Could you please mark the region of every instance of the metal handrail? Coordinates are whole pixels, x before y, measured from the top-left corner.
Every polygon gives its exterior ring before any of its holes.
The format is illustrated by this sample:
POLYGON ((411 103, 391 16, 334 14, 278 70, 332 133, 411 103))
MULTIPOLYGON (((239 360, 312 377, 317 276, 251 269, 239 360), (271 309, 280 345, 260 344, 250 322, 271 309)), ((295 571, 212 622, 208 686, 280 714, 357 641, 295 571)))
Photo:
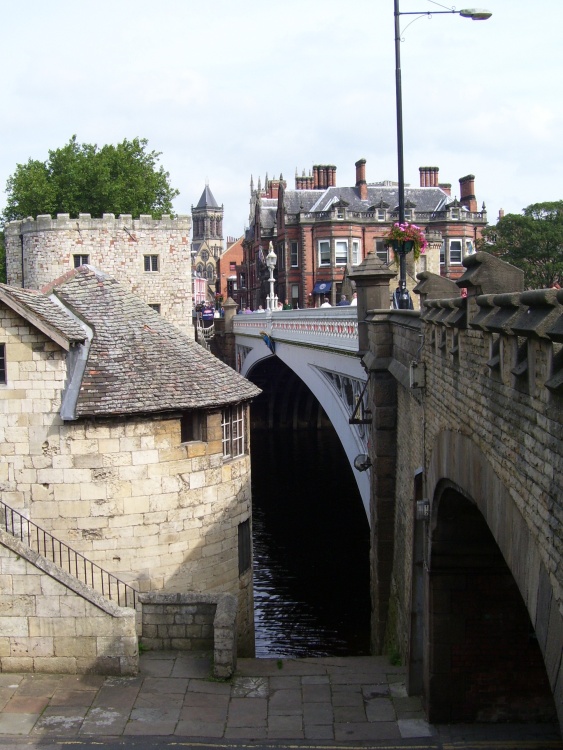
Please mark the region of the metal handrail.
POLYGON ((16 511, 0 500, 0 525, 5 531, 18 539, 40 555, 58 566, 83 583, 93 588, 107 598, 117 602, 118 606, 136 608, 137 591, 131 586, 99 566, 16 511))

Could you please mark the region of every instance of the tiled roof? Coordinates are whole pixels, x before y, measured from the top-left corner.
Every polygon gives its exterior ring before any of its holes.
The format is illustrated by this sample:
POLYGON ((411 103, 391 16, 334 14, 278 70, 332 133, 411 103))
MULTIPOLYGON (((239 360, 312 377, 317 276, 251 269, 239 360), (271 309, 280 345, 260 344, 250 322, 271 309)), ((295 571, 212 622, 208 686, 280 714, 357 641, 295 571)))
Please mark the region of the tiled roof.
POLYGON ((179 330, 115 280, 89 266, 83 266, 56 283, 52 291, 64 304, 92 327, 94 333, 76 407, 76 416, 146 413, 212 407, 237 403, 258 396, 260 390, 179 330))
MULTIPOLYGON (((341 199, 347 203, 350 211, 360 212, 367 211, 382 200, 389 205, 391 210, 395 209, 399 202, 397 185, 367 185, 367 192, 368 196, 366 201, 360 200, 358 188, 352 187, 330 187, 324 190, 303 190, 285 191, 284 202, 287 213, 292 214, 300 211, 311 212, 321 212, 329 209, 335 199, 341 199)), ((443 190, 437 187, 413 188, 405 187, 405 199, 413 204, 418 212, 430 212, 440 210, 453 201, 443 190)))
POLYGON ((218 208, 218 205, 208 185, 206 185, 204 190, 196 207, 197 208, 218 208))
POLYGON ((0 290, 2 295, 7 301, 11 300, 30 311, 37 318, 36 322, 42 322, 57 332, 65 339, 70 342, 81 342, 87 338, 84 328, 77 322, 55 302, 49 299, 49 297, 37 291, 18 288, 0 284, 0 290))

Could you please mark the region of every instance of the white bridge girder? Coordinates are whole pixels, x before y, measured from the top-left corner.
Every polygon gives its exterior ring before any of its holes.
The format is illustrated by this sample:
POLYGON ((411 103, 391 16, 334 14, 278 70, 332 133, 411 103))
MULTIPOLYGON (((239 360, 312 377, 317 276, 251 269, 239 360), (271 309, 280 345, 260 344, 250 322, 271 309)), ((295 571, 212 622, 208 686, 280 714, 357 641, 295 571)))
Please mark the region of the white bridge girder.
POLYGON ((319 402, 336 430, 355 478, 368 521, 370 520, 370 470, 360 472, 353 466, 356 456, 367 453, 368 425, 348 423, 362 393, 367 378, 359 358, 353 355, 350 346, 340 351, 302 343, 279 340, 274 335, 275 355, 268 347, 262 338, 254 335, 245 335, 237 332, 236 339, 237 370, 246 377, 258 363, 268 358, 276 356, 288 366, 308 387, 319 402))

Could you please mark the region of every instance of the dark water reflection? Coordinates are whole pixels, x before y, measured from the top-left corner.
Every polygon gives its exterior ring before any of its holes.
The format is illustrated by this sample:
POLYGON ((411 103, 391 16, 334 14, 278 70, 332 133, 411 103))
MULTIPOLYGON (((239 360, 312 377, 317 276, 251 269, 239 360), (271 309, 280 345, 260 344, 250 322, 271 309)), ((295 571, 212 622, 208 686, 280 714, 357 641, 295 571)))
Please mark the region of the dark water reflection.
POLYGON ((369 653, 370 602, 369 597, 369 528, 359 493, 337 437, 331 429, 317 432, 255 431, 252 438, 254 578, 256 653, 257 657, 292 656, 360 655, 369 653))

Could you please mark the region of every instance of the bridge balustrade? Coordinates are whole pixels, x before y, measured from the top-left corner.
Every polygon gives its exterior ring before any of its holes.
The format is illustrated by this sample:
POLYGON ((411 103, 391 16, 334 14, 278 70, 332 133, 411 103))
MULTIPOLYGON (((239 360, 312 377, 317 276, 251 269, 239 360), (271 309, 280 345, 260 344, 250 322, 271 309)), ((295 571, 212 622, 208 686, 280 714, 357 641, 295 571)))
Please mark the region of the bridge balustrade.
POLYGON ((276 311, 272 313, 255 313, 236 316, 233 322, 233 330, 236 335, 259 336, 263 330, 275 341, 283 341, 287 343, 300 344, 315 348, 320 347, 327 350, 335 350, 343 352, 356 353, 358 349, 358 335, 357 308, 353 306, 322 308, 288 311, 276 311))

